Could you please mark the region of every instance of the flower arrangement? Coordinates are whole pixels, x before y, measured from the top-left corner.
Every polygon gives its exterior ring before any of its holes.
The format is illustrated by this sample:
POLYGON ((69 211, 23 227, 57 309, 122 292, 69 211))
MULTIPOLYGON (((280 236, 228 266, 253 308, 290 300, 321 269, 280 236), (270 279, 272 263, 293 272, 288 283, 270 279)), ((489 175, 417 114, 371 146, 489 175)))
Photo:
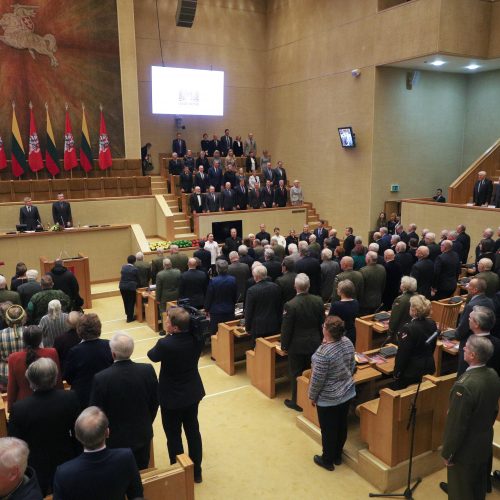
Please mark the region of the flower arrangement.
POLYGON ((171 245, 176 245, 180 248, 195 248, 199 246, 199 239, 194 239, 192 240, 186 240, 164 241, 154 242, 149 244, 151 251, 155 251, 161 248, 165 249, 169 249, 171 245))
POLYGON ((57 232, 64 231, 64 227, 58 223, 54 224, 55 225, 50 226, 49 231, 53 232, 57 232))

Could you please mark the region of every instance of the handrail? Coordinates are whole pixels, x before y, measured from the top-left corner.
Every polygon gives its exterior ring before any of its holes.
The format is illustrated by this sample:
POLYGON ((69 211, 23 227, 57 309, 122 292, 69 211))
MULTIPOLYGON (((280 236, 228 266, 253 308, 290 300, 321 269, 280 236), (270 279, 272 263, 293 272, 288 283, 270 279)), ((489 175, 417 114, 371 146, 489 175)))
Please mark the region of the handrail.
POLYGON ((451 203, 463 204, 467 203, 471 200, 474 184, 477 179, 477 173, 483 170, 487 172, 488 177, 498 177, 497 169, 500 170, 500 139, 499 139, 477 159, 449 186, 448 193, 448 201, 451 203))

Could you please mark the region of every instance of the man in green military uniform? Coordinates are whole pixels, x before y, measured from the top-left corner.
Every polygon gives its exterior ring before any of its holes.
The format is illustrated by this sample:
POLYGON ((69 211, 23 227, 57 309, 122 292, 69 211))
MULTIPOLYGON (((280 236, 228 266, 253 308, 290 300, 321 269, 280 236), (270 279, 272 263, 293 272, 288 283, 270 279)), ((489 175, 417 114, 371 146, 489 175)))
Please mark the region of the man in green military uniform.
POLYGON ((311 357, 322 341, 322 325, 324 321, 324 305, 321 297, 309 293, 310 281, 308 276, 304 273, 299 273, 295 279, 295 287, 297 294, 294 298, 285 304, 281 328, 281 348, 288 353, 288 360, 292 389, 291 399, 286 399, 284 403, 288 407, 297 411, 303 411, 297 404, 297 383, 296 378, 311 366, 311 357))
POLYGON ((188 256, 184 254, 179 253, 179 247, 176 245, 170 245, 170 260, 172 264, 172 268, 179 269, 182 273, 188 270, 188 256))
POLYGON ((362 299, 360 302, 360 309, 361 315, 373 314, 380 306, 382 302, 382 295, 385 288, 386 280, 386 272, 384 266, 377 264, 378 254, 370 250, 365 256, 366 266, 362 267, 359 272, 362 274, 363 280, 363 290, 362 299))
POLYGON ((469 366, 466 371, 457 381, 452 388, 442 450, 441 454, 447 467, 448 483, 440 483, 441 489, 447 493, 450 500, 484 500, 486 494, 488 467, 492 451, 493 427, 498 411, 498 401, 500 394, 500 379, 494 369, 485 367, 494 350, 491 340, 473 334, 468 340, 464 348, 464 358, 469 366))
POLYGON ((490 298, 493 298, 498 290, 500 289, 500 279, 499 275, 491 270, 493 266, 493 262, 488 258, 481 258, 477 264, 478 272, 474 277, 483 279, 486 283, 486 290, 485 295, 490 298))
POLYGON ((4 276, 0 276, 0 303, 9 301, 13 304, 21 305, 21 301, 18 292, 12 291, 7 290, 7 282, 4 276))
POLYGON ((64 312, 69 312, 71 307, 71 301, 68 295, 60 290, 54 290, 53 287, 54 283, 51 274, 47 274, 42 277, 40 282, 42 290, 32 296, 27 308, 29 316, 29 323, 32 324, 38 325, 42 317, 47 314, 49 301, 58 299, 60 301, 62 310, 64 312))
POLYGON ((363 276, 360 271, 353 270, 354 264, 353 258, 349 256, 344 256, 341 260, 340 264, 342 272, 338 274, 335 278, 334 282, 332 298, 332 302, 340 300, 337 290, 338 284, 342 281, 347 279, 351 281, 355 285, 356 293, 356 297, 355 297, 358 301, 362 301, 364 284, 363 281, 363 276))
POLYGON ((151 278, 152 284, 156 284, 156 278, 157 274, 163 270, 164 250, 163 248, 158 248, 157 251, 157 258, 152 261, 151 266, 151 278))
MULTIPOLYGON (((166 258, 163 261, 163 271, 160 271, 156 277, 156 295, 155 297, 159 307, 160 317, 163 321, 163 313, 166 312, 166 302, 178 300, 181 274, 180 269, 173 269, 172 264, 170 259, 166 258)), ((160 331, 160 335, 165 335, 164 325, 160 331)))
POLYGON ((144 287, 148 287, 151 277, 151 264, 144 261, 144 256, 142 252, 138 252, 136 255, 136 261, 134 265, 138 270, 139 274, 139 287, 143 288, 144 287))

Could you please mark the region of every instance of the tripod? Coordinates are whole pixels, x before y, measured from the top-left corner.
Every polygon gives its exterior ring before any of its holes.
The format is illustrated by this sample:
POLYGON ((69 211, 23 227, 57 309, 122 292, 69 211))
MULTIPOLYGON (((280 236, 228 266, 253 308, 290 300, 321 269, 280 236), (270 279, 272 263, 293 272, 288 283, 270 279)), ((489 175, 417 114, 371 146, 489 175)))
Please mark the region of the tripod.
POLYGON ((422 380, 420 378, 417 389, 410 408, 410 413, 406 429, 409 430, 411 426, 410 441, 410 452, 408 468, 407 486, 404 492, 382 494, 374 493, 369 493, 369 497, 400 497, 409 500, 413 500, 413 493, 422 480, 421 478, 417 478, 415 484, 411 486, 412 465, 413 459, 414 443, 416 423, 416 414, 417 408, 416 406, 422 380))

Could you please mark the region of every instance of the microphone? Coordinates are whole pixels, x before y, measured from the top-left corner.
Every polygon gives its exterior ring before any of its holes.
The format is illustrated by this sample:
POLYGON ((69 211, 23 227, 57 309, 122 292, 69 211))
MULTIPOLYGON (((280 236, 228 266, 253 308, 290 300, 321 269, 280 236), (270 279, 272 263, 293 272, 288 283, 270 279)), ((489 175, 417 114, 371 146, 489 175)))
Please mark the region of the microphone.
POLYGON ((62 222, 63 227, 65 227, 65 224, 62 216, 61 214, 60 218, 62 222))
POLYGON ((439 331, 435 331, 425 342, 426 345, 430 345, 433 341, 433 340, 437 338, 439 334, 439 331))

